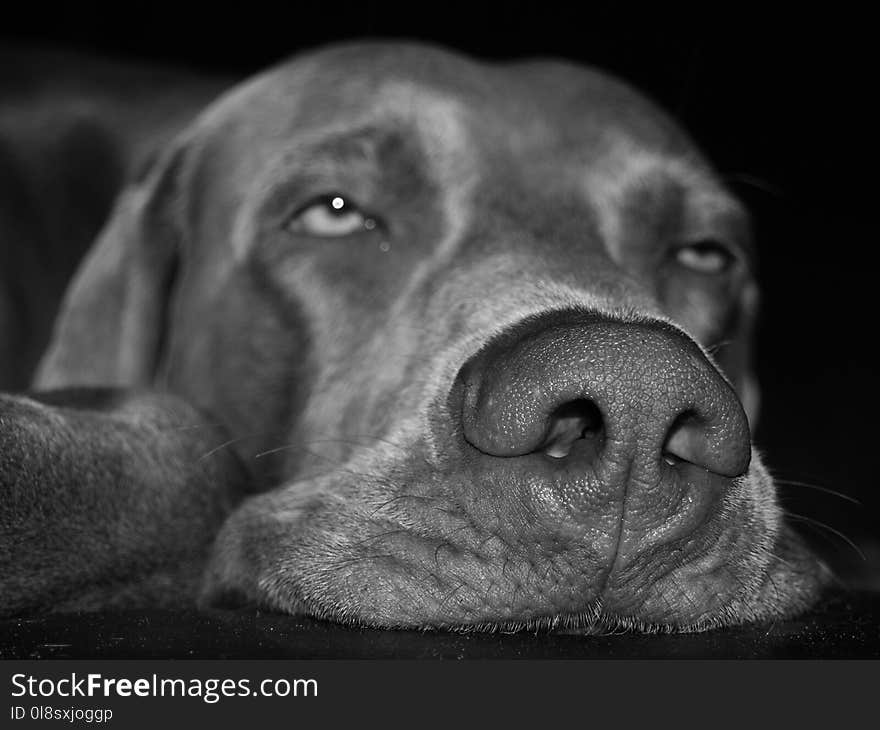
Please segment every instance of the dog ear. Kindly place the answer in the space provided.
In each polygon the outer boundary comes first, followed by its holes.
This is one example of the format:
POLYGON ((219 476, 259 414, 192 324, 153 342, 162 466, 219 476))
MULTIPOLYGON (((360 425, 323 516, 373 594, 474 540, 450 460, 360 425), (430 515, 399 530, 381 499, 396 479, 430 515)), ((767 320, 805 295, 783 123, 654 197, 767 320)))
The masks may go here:
POLYGON ((33 385, 36 389, 93 385, 126 387, 148 385, 152 379, 160 354, 169 295, 175 275, 182 234, 178 211, 182 208, 180 174, 187 145, 179 141, 159 156, 141 177, 125 189, 118 198, 112 215, 79 268, 62 301, 50 344, 39 365, 33 385))

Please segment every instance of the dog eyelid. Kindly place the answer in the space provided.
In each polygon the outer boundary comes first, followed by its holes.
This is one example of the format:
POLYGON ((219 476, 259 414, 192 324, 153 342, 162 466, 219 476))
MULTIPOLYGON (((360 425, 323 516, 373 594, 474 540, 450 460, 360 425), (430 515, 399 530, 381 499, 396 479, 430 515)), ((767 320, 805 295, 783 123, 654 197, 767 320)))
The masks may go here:
POLYGON ((713 275, 718 275, 728 272, 737 260, 735 253, 727 246, 721 242, 714 239, 704 239, 679 247, 673 251, 676 262, 683 267, 702 274, 713 275))

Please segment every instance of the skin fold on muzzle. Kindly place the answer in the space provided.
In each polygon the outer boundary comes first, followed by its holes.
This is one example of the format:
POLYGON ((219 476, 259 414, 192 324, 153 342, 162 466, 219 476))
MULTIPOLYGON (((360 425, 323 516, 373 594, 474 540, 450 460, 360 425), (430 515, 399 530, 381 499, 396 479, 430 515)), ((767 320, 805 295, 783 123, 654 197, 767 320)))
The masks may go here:
POLYGON ((73 288, 37 385, 101 384, 167 388, 221 421, 233 451, 263 492, 246 499, 221 528, 202 584, 202 602, 252 601, 284 611, 373 626, 511 630, 526 628, 693 630, 789 615, 811 605, 825 579, 822 567, 781 519, 772 481, 751 443, 749 422, 757 408, 748 350, 756 297, 746 216, 676 124, 633 91, 603 74, 558 62, 488 65, 424 46, 363 44, 328 48, 282 65, 228 93, 201 115, 143 180, 127 192, 73 288), (86 326, 114 336, 76 340, 86 326))

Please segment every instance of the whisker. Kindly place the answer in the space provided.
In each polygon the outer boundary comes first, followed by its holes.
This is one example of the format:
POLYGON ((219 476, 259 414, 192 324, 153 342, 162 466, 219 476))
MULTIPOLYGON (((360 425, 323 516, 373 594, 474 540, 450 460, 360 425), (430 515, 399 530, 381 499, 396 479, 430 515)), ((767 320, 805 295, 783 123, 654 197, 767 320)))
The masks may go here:
POLYGON ((399 494, 377 505, 370 515, 372 517, 389 505, 397 501, 409 499, 410 500, 435 501, 439 501, 439 498, 424 495, 406 494, 399 494))
POLYGON ((826 493, 835 496, 859 506, 863 506, 862 502, 855 498, 841 492, 825 487, 801 481, 775 478, 774 482, 781 485, 807 488, 826 493))
POLYGON ((724 340, 714 344, 706 349, 710 354, 714 355, 721 349, 731 344, 735 341, 729 338, 728 340, 724 340))
POLYGON ((333 569, 360 562, 376 560, 386 558, 393 558, 393 554, 375 554, 373 555, 369 555, 338 560, 333 562, 333 569))
MULTIPOLYGON (((381 437, 368 434, 349 434, 350 439, 356 439, 374 441, 384 443, 405 452, 411 451, 410 449, 386 438, 381 437)), ((356 440, 347 443, 357 444, 356 440)), ((347 442, 340 440, 344 443, 347 442)))
POLYGON ((358 547, 385 537, 402 534, 408 534, 407 530, 403 528, 394 528, 396 529, 388 530, 383 532, 370 535, 360 540, 350 543, 349 548, 358 547))
POLYGON ((218 445, 197 459, 199 461, 207 458, 224 448, 250 439, 263 437, 271 433, 270 431, 256 431, 236 437, 230 439, 218 445))
POLYGON ((447 593, 442 602, 438 605, 437 610, 438 614, 443 609, 448 601, 461 590, 467 586, 466 581, 462 580, 458 587, 447 593))
POLYGON ((844 541, 858 554, 862 561, 867 562, 867 558, 864 553, 853 540, 838 530, 816 519, 803 515, 784 510, 783 514, 793 519, 822 528, 837 536, 844 541))
MULTIPOLYGON (((773 588, 775 596, 775 603, 779 604, 780 598, 780 593, 779 588, 776 582, 773 578, 771 574, 768 573, 766 577, 773 588)), ((777 624, 777 618, 774 618, 764 635, 765 637, 769 636, 777 624)))
POLYGON ((406 448, 387 439, 378 436, 366 435, 354 435, 349 438, 334 438, 312 439, 301 442, 279 446, 256 454, 253 458, 258 458, 286 450, 291 450, 298 449, 307 450, 307 447, 322 444, 340 444, 359 447, 364 446, 365 442, 369 441, 382 442, 406 452, 406 448))
POLYGON ((768 194, 780 198, 787 198, 788 196, 785 190, 771 182, 758 177, 749 173, 729 173, 722 176, 725 181, 744 184, 768 194))
POLYGON ((769 548, 762 548, 761 551, 762 552, 771 558, 774 559, 789 568, 793 573, 798 572, 795 568, 791 563, 787 561, 769 548))
POLYGON ((276 453, 287 450, 298 450, 307 452, 316 456, 320 456, 310 451, 301 444, 287 444, 285 445, 270 449, 255 454, 253 458, 257 459, 276 453))
POLYGON ((214 454, 225 448, 243 440, 250 437, 244 436, 227 440, 209 451, 198 458, 198 461, 202 461, 208 458, 214 454))

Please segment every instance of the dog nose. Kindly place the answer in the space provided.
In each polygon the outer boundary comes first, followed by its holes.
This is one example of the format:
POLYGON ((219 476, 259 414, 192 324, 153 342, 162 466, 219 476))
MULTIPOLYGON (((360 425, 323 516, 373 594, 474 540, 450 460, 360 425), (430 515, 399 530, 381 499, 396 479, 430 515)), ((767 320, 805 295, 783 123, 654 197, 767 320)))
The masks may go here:
POLYGON ((599 460, 614 446, 614 458, 647 461, 656 468, 684 461, 721 476, 734 477, 746 472, 751 457, 748 421, 734 390, 692 340, 674 326, 655 320, 622 321, 599 315, 563 312, 537 317, 499 336, 467 363, 459 375, 463 391, 461 420, 465 439, 482 453, 503 458, 541 452, 553 459, 564 460, 585 450, 599 460))

